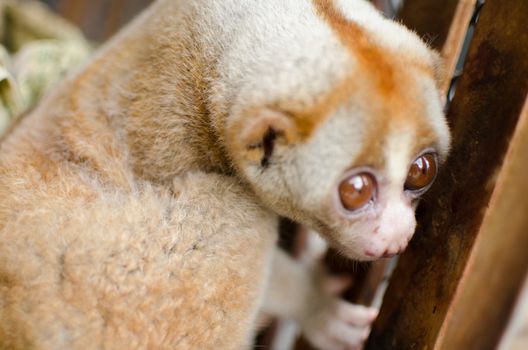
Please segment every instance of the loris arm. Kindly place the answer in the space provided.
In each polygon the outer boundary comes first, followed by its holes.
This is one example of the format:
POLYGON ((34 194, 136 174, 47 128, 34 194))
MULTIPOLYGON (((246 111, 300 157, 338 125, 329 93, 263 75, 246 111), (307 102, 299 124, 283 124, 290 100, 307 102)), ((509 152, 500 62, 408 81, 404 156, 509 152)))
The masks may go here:
POLYGON ((321 349, 327 349, 360 348, 370 332, 370 327, 377 314, 377 309, 356 305, 340 300, 337 296, 347 284, 343 279, 332 278, 319 271, 312 271, 305 266, 289 257, 286 253, 279 249, 275 249, 270 281, 264 302, 263 311, 277 317, 293 319, 299 323, 305 336, 312 344, 321 349))

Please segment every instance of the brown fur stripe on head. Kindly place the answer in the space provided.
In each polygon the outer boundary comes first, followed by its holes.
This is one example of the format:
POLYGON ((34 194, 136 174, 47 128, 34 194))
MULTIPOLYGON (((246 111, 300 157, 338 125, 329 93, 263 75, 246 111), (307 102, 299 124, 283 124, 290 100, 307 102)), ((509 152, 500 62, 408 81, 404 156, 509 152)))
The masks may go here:
POLYGON ((381 97, 388 97, 394 89, 394 68, 385 57, 386 53, 382 52, 372 43, 359 25, 346 19, 342 13, 336 8, 332 0, 313 0, 315 8, 318 14, 332 29, 345 47, 357 61, 361 71, 361 77, 358 76, 359 72, 354 72, 346 77, 314 105, 300 110, 288 111, 293 117, 297 125, 301 141, 308 139, 322 122, 341 105, 347 102, 356 91, 361 88, 358 82, 373 82, 372 90, 381 97))
POLYGON ((363 69, 368 70, 376 80, 377 86, 381 93, 387 94, 394 88, 394 75, 393 68, 387 61, 383 52, 369 42, 368 38, 358 24, 348 20, 344 16, 336 7, 333 0, 314 0, 314 4, 318 13, 330 26, 338 36, 344 46, 348 48, 356 58, 363 69))
POLYGON ((381 105, 370 112, 375 113, 369 121, 366 140, 368 141, 360 155, 355 161, 355 165, 365 165, 378 166, 383 163, 384 136, 390 133, 395 121, 400 125, 413 125, 417 142, 414 151, 418 152, 422 148, 433 145, 437 137, 421 116, 424 112, 411 96, 416 87, 416 83, 404 74, 411 67, 429 76, 434 76, 434 70, 425 63, 412 58, 398 57, 372 42, 363 28, 356 23, 345 18, 344 14, 337 8, 333 0, 313 0, 317 12, 329 25, 339 38, 341 42, 351 53, 357 62, 360 69, 351 76, 347 77, 337 89, 342 97, 332 99, 337 103, 343 103, 345 99, 350 96, 355 84, 357 89, 357 80, 374 82, 370 85, 369 106, 381 105))

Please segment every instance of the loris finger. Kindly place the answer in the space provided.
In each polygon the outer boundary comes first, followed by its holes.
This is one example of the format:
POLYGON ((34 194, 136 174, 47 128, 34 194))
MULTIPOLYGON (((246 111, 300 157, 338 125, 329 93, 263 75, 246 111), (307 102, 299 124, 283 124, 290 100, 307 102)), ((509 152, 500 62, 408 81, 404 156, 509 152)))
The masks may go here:
POLYGON ((330 325, 329 330, 330 336, 335 339, 342 343, 344 347, 356 347, 362 344, 367 338, 370 333, 370 327, 362 327, 360 328, 352 326, 343 322, 335 322, 330 325))
POLYGON ((340 319, 357 327, 368 326, 375 320, 377 316, 379 311, 375 308, 367 307, 359 305, 355 305, 344 301, 339 301, 337 313, 339 318, 340 319))

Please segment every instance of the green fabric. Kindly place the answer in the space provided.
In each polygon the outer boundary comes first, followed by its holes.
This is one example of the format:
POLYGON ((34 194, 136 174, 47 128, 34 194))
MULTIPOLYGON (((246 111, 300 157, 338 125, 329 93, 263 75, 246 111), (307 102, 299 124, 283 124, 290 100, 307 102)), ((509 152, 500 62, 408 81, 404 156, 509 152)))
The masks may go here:
POLYGON ((35 105, 45 93, 49 90, 70 71, 84 62, 91 52, 90 44, 86 41, 78 29, 53 13, 37 1, 9 0, 0 0, 0 131, 0 135, 6 130, 10 123, 22 113, 35 105))

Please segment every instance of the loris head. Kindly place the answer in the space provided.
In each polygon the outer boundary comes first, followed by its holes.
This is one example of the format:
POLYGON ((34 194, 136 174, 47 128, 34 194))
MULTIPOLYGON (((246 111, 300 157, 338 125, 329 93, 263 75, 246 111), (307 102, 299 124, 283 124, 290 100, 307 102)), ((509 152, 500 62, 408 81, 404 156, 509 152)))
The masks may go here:
POLYGON ((400 26, 384 19, 364 2, 348 0, 296 2, 285 16, 297 16, 297 22, 274 18, 287 24, 279 32, 272 27, 240 34, 238 45, 252 43, 246 51, 248 57, 236 56, 236 64, 245 68, 237 70, 231 63, 234 58, 227 54, 224 62, 230 73, 228 82, 222 88, 233 96, 225 131, 227 148, 237 170, 266 205, 280 214, 312 227, 322 233, 334 247, 354 259, 369 260, 401 253, 412 236, 416 225, 414 210, 419 199, 431 186, 449 145, 449 134, 442 111, 441 99, 436 80, 436 56, 416 36, 400 26))

